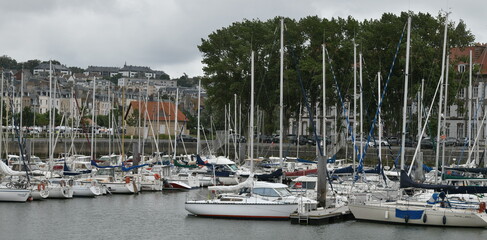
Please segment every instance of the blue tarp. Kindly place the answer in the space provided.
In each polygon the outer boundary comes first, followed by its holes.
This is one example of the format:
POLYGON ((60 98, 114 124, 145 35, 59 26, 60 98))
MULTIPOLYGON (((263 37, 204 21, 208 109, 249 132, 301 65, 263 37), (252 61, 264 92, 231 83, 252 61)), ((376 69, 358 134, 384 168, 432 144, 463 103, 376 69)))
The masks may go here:
POLYGON ((423 214, 424 210, 404 210, 396 209, 396 211, 395 216, 398 218, 406 219, 406 218, 411 220, 412 219, 421 219, 421 218, 423 214))
POLYGON ((123 167, 121 166, 100 166, 95 162, 97 161, 91 160, 91 165, 98 168, 112 168, 123 167))

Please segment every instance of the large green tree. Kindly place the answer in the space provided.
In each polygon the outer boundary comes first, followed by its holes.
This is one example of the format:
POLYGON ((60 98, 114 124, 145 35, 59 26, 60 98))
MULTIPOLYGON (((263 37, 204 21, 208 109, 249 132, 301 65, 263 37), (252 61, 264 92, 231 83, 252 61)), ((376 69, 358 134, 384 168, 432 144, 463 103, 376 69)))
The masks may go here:
MULTIPOLYGON (((286 118, 298 115, 300 104, 304 106, 303 91, 306 95, 312 112, 317 107, 321 107, 322 63, 322 45, 325 41, 331 64, 327 64, 327 105, 337 104, 339 108, 339 115, 342 111, 341 103, 337 96, 338 88, 344 101, 353 101, 353 43, 357 44, 358 52, 363 55, 363 86, 360 86, 363 92, 365 129, 368 129, 377 109, 377 73, 380 72, 384 83, 390 75, 387 92, 384 99, 382 112, 387 134, 395 134, 400 130, 402 98, 403 94, 406 38, 405 29, 408 16, 412 16, 411 39, 410 98, 414 97, 420 87, 421 79, 425 79, 426 85, 425 104, 431 100, 440 76, 443 32, 445 16, 440 14, 436 16, 422 13, 403 12, 399 15, 384 13, 380 19, 372 19, 359 22, 352 17, 325 19, 314 16, 306 17, 299 20, 285 18, 284 102, 286 118), (394 67, 390 72, 398 44, 401 43, 394 67)), ((238 95, 243 105, 244 115, 248 113, 250 98, 250 52, 255 51, 255 81, 256 107, 264 111, 265 117, 264 132, 270 133, 278 130, 279 82, 279 17, 265 21, 255 20, 244 20, 213 32, 198 46, 203 55, 204 70, 203 85, 207 90, 208 98, 204 110, 209 112, 217 126, 222 126, 225 106, 233 102, 234 94, 238 95)), ((474 37, 463 22, 448 22, 448 47, 463 47, 473 43, 474 37)), ((461 87, 465 86, 465 81, 450 83, 449 100, 450 104, 461 87)), ((457 78, 450 67, 450 78, 457 78)), ((247 117, 242 122, 247 123, 247 117)))

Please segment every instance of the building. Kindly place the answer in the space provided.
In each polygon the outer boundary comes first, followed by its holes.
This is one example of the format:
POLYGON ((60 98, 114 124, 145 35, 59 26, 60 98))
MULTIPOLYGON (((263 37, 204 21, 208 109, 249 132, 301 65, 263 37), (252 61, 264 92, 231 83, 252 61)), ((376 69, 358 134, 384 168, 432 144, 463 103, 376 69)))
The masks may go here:
MULTIPOLYGON (((143 136, 150 136, 160 134, 169 134, 174 136, 175 123, 177 122, 177 134, 189 134, 189 130, 187 128, 187 124, 188 118, 178 108, 176 116, 175 104, 171 102, 157 102, 131 101, 126 114, 128 119, 135 111, 140 109, 142 111, 138 111, 141 115, 142 121, 141 125, 143 129, 143 136)), ((127 134, 132 135, 137 134, 136 129, 136 125, 132 127, 127 127, 127 134)), ((137 118, 139 116, 133 116, 137 118)))
POLYGON ((84 75, 87 76, 91 76, 108 77, 112 77, 118 74, 119 74, 120 68, 116 67, 110 67, 92 66, 88 66, 88 68, 84 71, 84 75))
POLYGON ((51 66, 52 68, 52 74, 55 75, 70 75, 72 74, 69 68, 65 67, 67 66, 56 64, 42 63, 33 69, 33 74, 35 75, 39 75, 42 73, 44 73, 49 74, 51 71, 51 66))

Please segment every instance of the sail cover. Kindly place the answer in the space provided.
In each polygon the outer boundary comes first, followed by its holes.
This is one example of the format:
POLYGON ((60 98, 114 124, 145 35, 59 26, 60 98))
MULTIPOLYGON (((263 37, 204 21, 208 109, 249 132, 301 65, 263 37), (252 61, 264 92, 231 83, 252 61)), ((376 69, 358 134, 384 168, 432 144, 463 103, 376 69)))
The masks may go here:
POLYGON ((24 172, 14 171, 2 161, 0 159, 0 175, 13 176, 24 176, 27 174, 24 172))
POLYGON ((410 178, 404 170, 401 170, 400 181, 400 188, 407 188, 411 187, 416 188, 431 189, 437 192, 443 192, 451 194, 459 194, 463 193, 468 194, 487 193, 487 187, 483 186, 465 186, 443 185, 436 185, 430 184, 416 183, 410 178))

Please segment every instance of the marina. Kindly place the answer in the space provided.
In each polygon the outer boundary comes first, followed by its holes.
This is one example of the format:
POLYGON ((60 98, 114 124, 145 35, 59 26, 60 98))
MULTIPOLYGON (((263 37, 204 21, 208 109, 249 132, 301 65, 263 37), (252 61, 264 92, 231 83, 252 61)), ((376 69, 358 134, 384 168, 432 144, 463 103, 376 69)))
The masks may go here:
POLYGON ((90 66, 86 68, 68 67, 57 60, 29 60, 21 63, 6 55, 0 57, 0 239, 287 239, 443 239, 487 239, 487 105, 487 43, 479 43, 463 21, 452 21, 452 12, 441 11, 436 15, 408 10, 397 14, 385 13, 378 19, 363 19, 309 16, 298 19, 279 16, 265 20, 245 18, 208 34, 198 46, 203 75, 190 77, 185 73, 179 78, 171 78, 165 71, 124 63, 122 67, 90 66))

